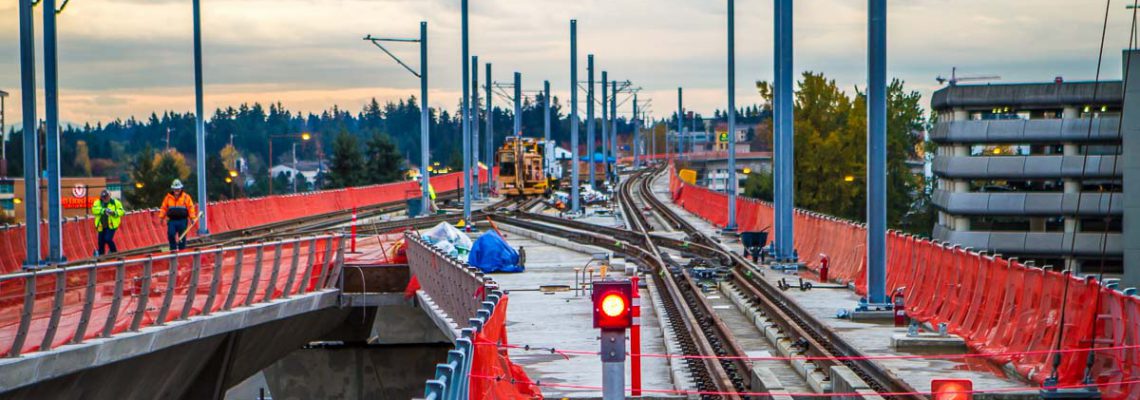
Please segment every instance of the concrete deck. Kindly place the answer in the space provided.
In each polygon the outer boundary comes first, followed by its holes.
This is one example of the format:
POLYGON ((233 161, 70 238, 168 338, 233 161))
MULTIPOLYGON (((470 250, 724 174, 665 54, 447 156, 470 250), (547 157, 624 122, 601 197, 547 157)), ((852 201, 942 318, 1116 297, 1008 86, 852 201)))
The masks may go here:
MULTIPOLYGON (((895 349, 891 347, 891 336, 906 333, 906 327, 896 328, 891 322, 865 321, 855 321, 835 318, 839 309, 853 309, 856 305, 859 297, 853 290, 817 289, 809 291, 791 290, 784 292, 787 297, 807 310, 837 332, 865 355, 962 354, 958 351, 942 349, 916 351, 912 349, 895 349)), ((975 389, 1017 388, 1031 386, 1018 378, 1007 376, 1001 367, 981 358, 973 358, 965 360, 895 359, 875 361, 889 369, 919 391, 929 391, 931 378, 963 378, 973 380, 975 389)), ((653 193, 689 222, 708 234, 719 235, 722 242, 721 246, 738 253, 744 249, 738 238, 719 234, 718 228, 672 203, 668 193, 668 176, 661 175, 652 183, 653 193)), ((769 270, 765 275, 765 279, 773 283, 782 278, 795 278, 795 275, 769 270)))
MULTIPOLYGON (((512 345, 526 345, 578 351, 594 351, 599 348, 598 331, 592 327, 591 304, 588 293, 570 291, 551 293, 539 292, 539 286, 556 285, 574 286, 575 268, 581 268, 589 262, 593 253, 609 253, 605 250, 586 246, 574 246, 574 250, 554 245, 561 238, 552 238, 505 224, 498 224, 510 246, 526 248, 526 271, 518 274, 490 274, 503 289, 509 292, 510 300, 507 317, 508 337, 512 345)), ((567 358, 547 352, 512 349, 510 355, 512 360, 523 367, 532 379, 545 383, 601 387, 601 361, 594 355, 572 355, 567 358)), ((642 301, 642 353, 665 354, 665 345, 656 312, 650 301, 642 301)), ((673 388, 668 360, 661 358, 643 358, 642 363, 643 388, 673 388)), ((572 388, 542 387, 543 395, 548 398, 601 398, 601 391, 572 388)), ((618 221, 609 216, 587 217, 588 219, 613 226, 618 221)), ((649 298, 649 290, 642 289, 640 293, 643 298, 649 298)), ((621 269, 611 272, 620 277, 626 277, 621 269)), ((656 395, 662 397, 677 397, 670 395, 656 395)))

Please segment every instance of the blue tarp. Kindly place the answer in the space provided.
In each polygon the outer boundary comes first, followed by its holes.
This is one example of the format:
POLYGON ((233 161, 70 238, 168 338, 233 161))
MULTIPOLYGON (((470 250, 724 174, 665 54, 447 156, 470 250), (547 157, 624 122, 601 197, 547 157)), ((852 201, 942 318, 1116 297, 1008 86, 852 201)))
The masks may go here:
POLYGON ((502 272, 509 273, 524 272, 524 267, 519 265, 519 253, 508 245, 502 237, 494 230, 489 230, 475 241, 468 256, 468 264, 478 268, 485 273, 502 272))
MULTIPOLYGON (((616 159, 613 157, 606 157, 601 153, 594 153, 592 161, 594 163, 604 163, 602 162, 616 163, 616 159)), ((581 156, 579 160, 582 161, 590 161, 587 156, 581 156)))

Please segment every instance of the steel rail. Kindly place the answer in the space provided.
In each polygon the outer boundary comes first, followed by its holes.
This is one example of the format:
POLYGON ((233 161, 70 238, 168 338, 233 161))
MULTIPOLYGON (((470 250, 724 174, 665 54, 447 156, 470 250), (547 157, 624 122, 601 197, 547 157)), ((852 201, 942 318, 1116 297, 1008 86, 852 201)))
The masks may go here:
MULTIPOLYGON (((724 250, 712 239, 700 232, 697 228, 677 215, 650 192, 648 180, 644 180, 642 190, 649 196, 643 196, 660 215, 679 224, 681 228, 693 241, 703 245, 690 249, 699 252, 712 250, 715 255, 729 258, 734 266, 731 273, 735 284, 747 293, 754 303, 761 308, 784 333, 807 344, 805 351, 811 356, 833 358, 829 360, 820 360, 815 362, 825 366, 836 365, 845 365, 866 382, 874 391, 882 393, 916 393, 915 389, 892 372, 872 360, 855 359, 864 356, 837 333, 808 312, 795 302, 789 300, 772 284, 762 278, 764 272, 736 253, 724 250), (845 358, 837 361, 836 356, 845 358)), ((904 399, 921 399, 926 397, 919 395, 889 397, 904 399)))

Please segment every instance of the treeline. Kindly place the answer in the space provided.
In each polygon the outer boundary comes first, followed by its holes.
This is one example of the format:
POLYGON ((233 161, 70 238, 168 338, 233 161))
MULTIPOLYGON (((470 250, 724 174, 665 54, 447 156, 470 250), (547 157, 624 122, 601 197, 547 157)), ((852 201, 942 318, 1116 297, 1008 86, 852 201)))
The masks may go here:
MULTIPOLYGON (((857 221, 866 221, 866 141, 867 117, 865 93, 857 90, 850 96, 821 73, 805 72, 795 94, 795 202, 798 207, 857 221)), ((934 224, 935 212, 929 205, 929 187, 921 173, 912 173, 908 160, 922 161, 923 136, 927 122, 918 92, 907 90, 902 81, 893 80, 887 88, 887 142, 888 226, 928 236, 934 224)), ((751 173, 744 185, 745 195, 771 201, 774 191, 771 173, 751 173)), ((772 86, 762 81, 760 88, 763 97, 771 104, 772 86)), ((771 137, 771 129, 763 133, 771 137)))

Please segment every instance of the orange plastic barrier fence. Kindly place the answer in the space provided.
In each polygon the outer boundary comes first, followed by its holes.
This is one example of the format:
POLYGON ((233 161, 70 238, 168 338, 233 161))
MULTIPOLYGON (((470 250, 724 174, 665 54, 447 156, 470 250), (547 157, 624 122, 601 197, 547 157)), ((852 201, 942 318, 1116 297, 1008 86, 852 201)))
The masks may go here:
MULTIPOLYGON (((295 194, 233 200, 210 203, 208 221, 211 232, 223 232, 313 215, 407 199, 406 194, 419 188, 419 182, 408 181, 379 185, 295 194)), ((123 250, 166 243, 166 225, 161 223, 157 210, 141 210, 125 214, 115 240, 119 249, 123 250)), ((90 258, 95 251, 97 243, 92 218, 65 221, 62 226, 63 254, 70 260, 80 260, 90 258)), ((25 226, 0 230, 0 275, 20 271, 21 264, 26 258, 25 226)), ((438 194, 462 189, 462 172, 431 177, 432 185, 438 194)), ((47 234, 41 236, 41 247, 44 257, 47 251, 47 234)), ((480 182, 487 182, 487 174, 480 174, 480 182)), ((41 224, 41 232, 47 232, 47 223, 41 224)))
POLYGON ((478 400, 489 399, 542 399, 541 391, 526 374, 522 367, 511 362, 507 352, 498 350, 508 344, 505 319, 510 296, 504 295, 486 324, 476 335, 469 382, 469 398, 478 400), (511 379, 489 379, 485 377, 510 377, 511 379))
MULTIPOLYGON (((1092 375, 1107 399, 1123 399, 1140 391, 1140 384, 1115 382, 1134 382, 1140 379, 1140 349, 1123 347, 1140 345, 1140 299, 1104 287, 1094 279, 1082 279, 1058 272, 1029 267, 1017 262, 891 231, 888 235, 887 289, 891 293, 903 287, 910 317, 934 324, 946 323, 949 331, 964 338, 972 350, 985 354, 1006 354, 991 357, 995 362, 1012 365, 1019 374, 1039 384, 1053 373, 1053 356, 1043 352, 1056 349, 1114 348, 1110 350, 1096 350, 1092 375)), ((801 260, 817 270, 822 253, 830 257, 830 277, 844 283, 853 283, 858 293, 866 292, 865 225, 797 209, 794 216, 796 248, 801 260)), ((670 188, 674 202, 711 223, 723 227, 727 220, 727 195, 683 182, 670 170, 670 188)), ((771 225, 773 209, 769 203, 738 198, 737 220, 741 230, 761 230, 771 225)), ((1061 362, 1056 371, 1062 385, 1077 385, 1083 380, 1088 351, 1060 352, 1061 362)))
POLYGON ((326 286, 330 282, 337 251, 341 244, 340 236, 325 236, 259 245, 185 252, 152 258, 11 275, 0 280, 0 355, 9 355, 15 345, 23 324, 27 324, 19 353, 43 350, 186 318, 309 292, 326 286), (26 298, 32 298, 33 310, 26 320, 22 316, 26 298), (53 322, 53 312, 59 310, 53 322))

